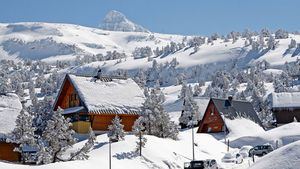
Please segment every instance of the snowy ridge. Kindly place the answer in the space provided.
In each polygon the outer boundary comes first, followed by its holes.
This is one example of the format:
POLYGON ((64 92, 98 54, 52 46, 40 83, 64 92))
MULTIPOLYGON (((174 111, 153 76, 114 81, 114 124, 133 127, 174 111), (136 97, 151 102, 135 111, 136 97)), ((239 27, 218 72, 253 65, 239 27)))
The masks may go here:
MULTIPOLYGON (((26 22, 22 23, 0 24, 0 53, 2 58, 9 59, 23 58, 40 59, 49 63, 56 63, 57 60, 62 61, 75 61, 77 57, 81 57, 85 56, 89 58, 100 55, 106 55, 108 51, 115 51, 120 53, 124 53, 127 57, 118 62, 121 59, 113 59, 105 61, 94 61, 79 68, 80 69, 87 69, 100 67, 104 67, 108 70, 115 70, 120 69, 131 70, 146 69, 152 66, 152 62, 145 58, 135 59, 131 56, 136 47, 149 47, 154 51, 157 47, 160 49, 168 45, 172 42, 179 44, 185 41, 185 44, 195 36, 188 36, 143 32, 130 32, 110 31, 69 24, 43 23, 33 22, 35 23, 26 22)), ((266 50, 250 52, 252 46, 245 46, 246 39, 240 37, 233 43, 230 38, 227 42, 222 39, 218 38, 211 43, 207 43, 202 44, 196 52, 187 46, 183 49, 167 54, 169 55, 156 56, 153 54, 150 58, 155 59, 159 64, 169 62, 176 58, 179 63, 177 68, 187 68, 198 65, 214 64, 214 67, 221 67, 233 60, 238 60, 238 64, 241 66, 252 64, 253 62, 265 60, 272 65, 282 65, 286 62, 291 62, 296 61, 299 56, 294 54, 299 48, 296 47, 289 49, 291 38, 300 43, 300 35, 289 34, 289 38, 285 39, 276 39, 278 43, 277 47, 273 50, 266 50)), ((259 37, 255 36, 252 38, 256 39, 259 37)))
POLYGON ((113 31, 133 32, 148 32, 150 31, 146 29, 139 25, 138 25, 127 19, 125 15, 120 12, 116 11, 117 10, 113 10, 109 12, 108 12, 100 26, 101 29, 113 31))

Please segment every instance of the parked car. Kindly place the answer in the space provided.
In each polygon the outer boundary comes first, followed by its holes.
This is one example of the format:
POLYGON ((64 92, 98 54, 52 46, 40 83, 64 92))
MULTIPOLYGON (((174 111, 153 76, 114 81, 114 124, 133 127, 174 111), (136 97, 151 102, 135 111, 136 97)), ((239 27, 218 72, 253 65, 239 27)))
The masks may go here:
POLYGON ((229 152, 227 153, 226 153, 222 159, 222 162, 229 163, 234 163, 239 164, 243 162, 243 158, 242 155, 238 154, 240 153, 233 152, 229 152))
POLYGON ((188 162, 184 163, 184 169, 218 169, 218 165, 215 159, 210 159, 206 160, 200 160, 188 162))
POLYGON ((209 169, 218 169, 218 165, 215 159, 207 159, 206 162, 206 168, 209 169))
POLYGON ((274 150, 272 146, 270 145, 258 145, 253 148, 249 150, 249 156, 257 155, 259 156, 263 156, 273 151, 274 150))
POLYGON ((240 148, 239 152, 240 156, 241 154, 243 158, 245 158, 249 156, 249 152, 253 147, 248 145, 246 146, 244 146, 240 148))
POLYGON ((205 169, 205 167, 206 161, 202 160, 196 160, 198 161, 193 161, 184 163, 184 169, 205 169))

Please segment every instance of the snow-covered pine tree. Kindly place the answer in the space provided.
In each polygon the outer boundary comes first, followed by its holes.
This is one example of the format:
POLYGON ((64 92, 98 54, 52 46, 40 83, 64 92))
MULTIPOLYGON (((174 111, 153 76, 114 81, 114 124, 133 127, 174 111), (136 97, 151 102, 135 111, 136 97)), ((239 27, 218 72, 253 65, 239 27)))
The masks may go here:
POLYGON ((192 120, 192 124, 195 120, 196 122, 196 112, 197 112, 199 108, 193 98, 191 86, 189 84, 189 87, 187 88, 185 96, 183 100, 183 106, 182 113, 179 119, 179 122, 181 126, 181 128, 185 128, 189 126, 191 123, 192 120))
POLYGON ((280 29, 276 31, 275 34, 275 38, 278 39, 287 39, 289 35, 288 32, 282 29, 280 29))
POLYGON ((124 140, 125 135, 124 128, 123 130, 124 126, 124 125, 121 124, 122 120, 117 116, 114 116, 116 117, 112 120, 112 124, 108 126, 108 130, 109 130, 107 134, 107 136, 111 139, 109 140, 116 141, 124 140))
POLYGON ((40 135, 42 135, 42 134, 45 129, 47 125, 47 121, 52 117, 52 113, 53 97, 51 96, 45 96, 43 100, 39 102, 38 103, 36 108, 35 106, 35 115, 36 113, 34 120, 34 126, 36 126, 37 130, 36 132, 40 135))
POLYGON ((295 39, 291 39, 291 41, 289 45, 288 44, 288 49, 296 48, 297 44, 296 40, 295 39))
POLYGON ((140 153, 138 154, 141 156, 142 154, 142 148, 144 148, 146 144, 147 140, 148 139, 144 136, 146 129, 145 125, 145 121, 144 117, 140 116, 134 123, 133 128, 132 128, 134 135, 138 138, 138 142, 137 140, 136 145, 137 143, 135 151, 140 153))
POLYGON ((154 118, 154 124, 153 122, 151 128, 153 135, 163 138, 168 138, 177 139, 178 131, 177 125, 172 121, 170 119, 169 114, 164 111, 163 105, 162 105, 165 100, 165 98, 161 90, 156 90, 152 89, 150 93, 150 97, 152 101, 152 105, 150 105, 150 109, 152 114, 154 118))
POLYGON ((181 89, 180 94, 178 97, 180 99, 184 99, 188 89, 187 85, 184 81, 184 83, 182 83, 181 87, 182 85, 181 89))
POLYGON ((22 161, 25 162, 33 160, 29 155, 23 152, 24 147, 28 147, 28 146, 32 147, 36 147, 36 144, 35 129, 32 122, 33 121, 33 117, 27 112, 23 108, 20 113, 17 117, 16 122, 16 126, 14 130, 13 130, 11 134, 9 134, 8 139, 5 141, 18 144, 18 148, 17 146, 14 151, 15 151, 20 153, 22 157, 22 161))
POLYGON ((41 151, 45 151, 51 155, 51 159, 48 161, 54 162, 61 161, 65 161, 62 156, 65 151, 76 143, 76 139, 74 137, 75 132, 69 127, 71 126, 70 119, 66 119, 62 116, 63 110, 59 107, 58 110, 53 112, 51 118, 47 121, 47 125, 42 135, 43 141, 46 145, 45 150, 41 151))
POLYGON ((275 92, 277 93, 286 92, 290 90, 284 85, 282 80, 281 80, 277 77, 276 76, 273 83, 274 91, 275 92))
POLYGON ((37 158, 36 164, 48 164, 53 162, 53 158, 49 147, 45 145, 44 141, 42 139, 38 139, 37 149, 38 149, 36 156, 37 158))
POLYGON ((145 90, 145 94, 146 98, 145 102, 143 103, 141 116, 145 119, 145 123, 146 133, 150 135, 154 135, 158 137, 164 138, 168 138, 177 139, 178 131, 177 125, 173 122, 170 119, 169 114, 165 112, 162 105, 165 100, 165 98, 163 94, 159 88, 155 89, 151 89, 150 94, 149 94, 148 90, 145 90))
POLYGON ((275 50, 276 46, 277 46, 277 42, 276 42, 274 37, 271 35, 270 35, 268 39, 267 44, 269 50, 275 50))
POLYGON ((194 88, 193 96, 200 96, 202 92, 202 90, 200 84, 199 83, 195 85, 194 88))

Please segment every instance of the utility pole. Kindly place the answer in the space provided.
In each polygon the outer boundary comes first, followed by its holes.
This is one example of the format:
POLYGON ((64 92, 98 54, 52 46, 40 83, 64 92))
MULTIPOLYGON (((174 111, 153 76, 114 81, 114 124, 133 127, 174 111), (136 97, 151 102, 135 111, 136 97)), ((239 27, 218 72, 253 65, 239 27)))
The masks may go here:
POLYGON ((111 139, 109 139, 109 169, 111 169, 111 139))
POLYGON ((195 159, 194 146, 194 127, 192 124, 192 144, 193 158, 193 162, 195 159))
POLYGON ((143 131, 140 131, 139 134, 139 142, 140 140, 139 149, 139 153, 141 157, 142 155, 142 133, 141 132, 143 131))

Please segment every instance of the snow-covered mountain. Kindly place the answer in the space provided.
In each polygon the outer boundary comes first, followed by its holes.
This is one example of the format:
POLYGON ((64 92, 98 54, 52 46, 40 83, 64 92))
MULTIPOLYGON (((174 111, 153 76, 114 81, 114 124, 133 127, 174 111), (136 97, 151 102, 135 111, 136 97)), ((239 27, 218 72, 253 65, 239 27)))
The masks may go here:
MULTIPOLYGON (((74 61, 78 57, 86 56, 87 58, 95 56, 103 57, 109 51, 113 52, 124 53, 126 57, 121 60, 119 58, 105 59, 85 65, 83 67, 104 67, 110 70, 122 69, 131 70, 144 69, 152 66, 152 60, 154 59, 159 63, 171 62, 175 57, 179 63, 177 67, 182 68, 188 68, 197 65, 201 65, 214 64, 214 67, 222 66, 236 59, 241 66, 246 66, 252 62, 266 60, 272 65, 282 65, 286 62, 296 61, 299 55, 300 48, 295 47, 289 48, 290 43, 293 38, 296 42, 300 42, 300 35, 289 34, 289 37, 285 39, 276 39, 276 48, 271 50, 266 50, 265 46, 263 50, 257 51, 251 51, 252 45, 245 45, 247 38, 239 37, 233 44, 233 39, 218 38, 208 43, 208 38, 205 38, 205 42, 199 46, 195 52, 195 47, 189 47, 188 44, 196 36, 188 36, 165 34, 146 32, 130 32, 110 31, 70 24, 42 23, 20 23, 0 24, 0 59, 13 59, 22 58, 36 59, 55 64, 57 60, 64 61, 74 61), (141 47, 150 47, 152 51, 163 48, 170 49, 172 45, 171 43, 179 45, 185 43, 185 47, 177 49, 166 54, 158 55, 153 54, 148 58, 135 58, 131 55, 135 49, 141 47)), ((253 39, 258 39, 258 36, 253 36, 253 39)), ((267 36, 264 41, 267 43, 267 36)))
POLYGON ((100 25, 100 28, 106 30, 114 31, 133 32, 149 32, 149 30, 139 25, 134 23, 128 19, 127 19, 125 15, 118 11, 114 10, 113 10, 109 12, 108 12, 103 21, 100 25))

